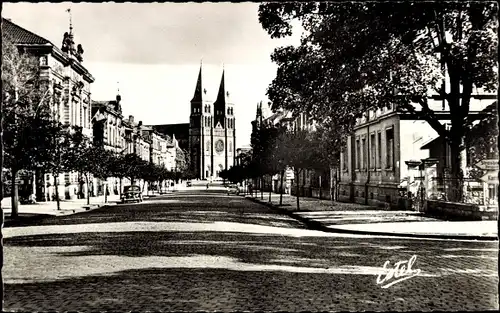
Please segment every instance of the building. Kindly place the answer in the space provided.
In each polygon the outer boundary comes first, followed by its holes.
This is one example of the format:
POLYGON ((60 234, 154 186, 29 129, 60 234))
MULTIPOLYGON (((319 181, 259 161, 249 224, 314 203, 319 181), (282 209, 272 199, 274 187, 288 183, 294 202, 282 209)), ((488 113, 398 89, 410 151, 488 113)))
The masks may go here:
POLYGON ((210 179, 218 177, 221 171, 230 167, 234 164, 236 152, 236 120, 234 116, 234 106, 229 97, 229 93, 225 87, 224 70, 223 72, 216 100, 212 102, 207 97, 203 82, 202 67, 200 69, 194 95, 191 101, 190 122, 183 124, 159 125, 152 125, 153 128, 159 132, 177 138, 180 147, 189 153, 191 162, 190 169, 198 179, 210 179))
MULTIPOLYGON (((103 101, 92 101, 92 114, 93 140, 95 144, 102 145, 106 150, 111 151, 117 154, 123 153, 126 149, 125 134, 125 126, 123 122, 122 108, 120 103, 121 101, 121 96, 117 93, 115 100, 103 101)), ((97 180, 97 195, 101 195, 105 192, 106 188, 110 194, 118 195, 120 187, 119 180, 116 178, 110 177, 105 181, 97 180)))
POLYGON ((177 166, 176 162, 177 158, 177 152, 180 148, 179 143, 176 139, 175 134, 171 139, 170 137, 165 135, 167 139, 166 143, 165 164, 166 169, 170 171, 175 171, 177 170, 177 166))
POLYGON ((93 138, 94 142, 103 145, 105 149, 118 153, 122 153, 126 147, 125 142, 125 127, 123 123, 122 107, 121 106, 121 97, 118 93, 116 100, 104 101, 92 101, 92 116, 93 138))
MULTIPOLYGON (((339 200, 379 206, 388 206, 394 208, 404 208, 409 209, 408 204, 403 201, 406 194, 410 191, 415 194, 424 182, 436 191, 444 186, 438 182, 450 168, 449 147, 426 121, 419 120, 415 115, 401 112, 391 104, 386 108, 370 111, 357 121, 352 135, 347 137, 347 148, 341 155, 341 180, 339 184, 339 200), (420 173, 414 164, 422 164, 420 173)), ((468 115, 472 118, 478 118, 482 116, 481 110, 494 100, 476 94, 471 101, 471 110, 468 115)), ((437 117, 444 124, 449 123, 451 117, 443 102, 430 98, 429 102, 437 117)), ((466 151, 464 151, 462 168, 465 172, 466 151)))
MULTIPOLYGON (((91 96, 90 87, 95 79, 83 65, 83 47, 79 44, 75 46, 73 28, 70 22, 69 32, 64 33, 62 46, 59 48, 48 40, 16 24, 8 19, 2 18, 2 38, 9 37, 18 47, 39 58, 42 79, 46 80, 49 84, 49 89, 52 93, 51 102, 51 108, 55 118, 68 125, 81 126, 84 135, 92 137, 91 110, 91 96)), ((55 200, 55 188, 58 188, 60 197, 76 198, 80 188, 87 188, 80 185, 78 173, 64 173, 57 178, 55 184, 53 176, 42 171, 37 172, 34 186, 37 201, 55 200)))
POLYGON ((246 155, 247 156, 251 154, 251 147, 242 147, 236 149, 235 161, 234 165, 238 166, 242 165, 243 159, 246 155))

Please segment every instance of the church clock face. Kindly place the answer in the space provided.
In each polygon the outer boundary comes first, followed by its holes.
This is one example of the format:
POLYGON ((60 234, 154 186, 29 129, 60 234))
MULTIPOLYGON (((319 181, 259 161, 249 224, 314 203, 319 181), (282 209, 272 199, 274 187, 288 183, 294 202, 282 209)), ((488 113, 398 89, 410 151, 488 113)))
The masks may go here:
POLYGON ((217 142, 216 140, 215 147, 215 149, 218 154, 221 154, 223 152, 224 148, 224 144, 222 140, 220 138, 217 142))

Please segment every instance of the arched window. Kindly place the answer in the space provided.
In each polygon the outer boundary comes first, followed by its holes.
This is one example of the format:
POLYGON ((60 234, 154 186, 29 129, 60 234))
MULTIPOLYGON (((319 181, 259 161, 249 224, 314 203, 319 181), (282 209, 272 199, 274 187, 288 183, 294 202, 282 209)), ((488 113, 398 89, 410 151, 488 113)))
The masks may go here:
POLYGON ((229 152, 232 152, 232 144, 230 140, 229 143, 229 152))
POLYGON ((206 144, 206 151, 210 151, 210 141, 207 141, 206 144))

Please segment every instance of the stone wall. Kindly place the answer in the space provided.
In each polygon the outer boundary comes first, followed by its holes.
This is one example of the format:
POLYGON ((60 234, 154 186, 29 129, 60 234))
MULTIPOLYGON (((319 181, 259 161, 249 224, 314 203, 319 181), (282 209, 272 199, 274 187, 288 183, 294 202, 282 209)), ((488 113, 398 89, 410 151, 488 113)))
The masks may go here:
POLYGON ((468 220, 472 221, 481 220, 497 220, 498 216, 498 208, 494 208, 489 210, 478 206, 474 204, 469 204, 449 202, 433 200, 426 200, 426 214, 440 218, 462 220, 468 220))

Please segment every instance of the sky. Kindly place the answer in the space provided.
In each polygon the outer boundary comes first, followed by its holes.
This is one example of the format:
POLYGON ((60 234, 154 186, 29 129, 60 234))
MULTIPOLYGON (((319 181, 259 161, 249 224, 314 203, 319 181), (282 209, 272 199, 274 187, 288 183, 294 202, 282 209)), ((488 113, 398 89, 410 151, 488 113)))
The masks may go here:
POLYGON ((271 39, 258 22, 258 3, 108 3, 3 3, 2 16, 50 41, 60 48, 64 32, 69 31, 69 13, 65 11, 71 7, 71 15, 76 44, 83 44, 83 64, 96 79, 91 88, 93 100, 113 100, 119 87, 124 116, 132 115, 145 124, 189 123, 190 106, 201 62, 203 63, 203 82, 209 98, 215 100, 224 67, 226 80, 226 88, 235 107, 237 147, 248 146, 250 142, 251 122, 255 117, 257 102, 267 103, 266 90, 275 76, 277 67, 269 58, 275 47, 298 44, 300 37, 299 30, 292 37, 281 39, 271 39))

